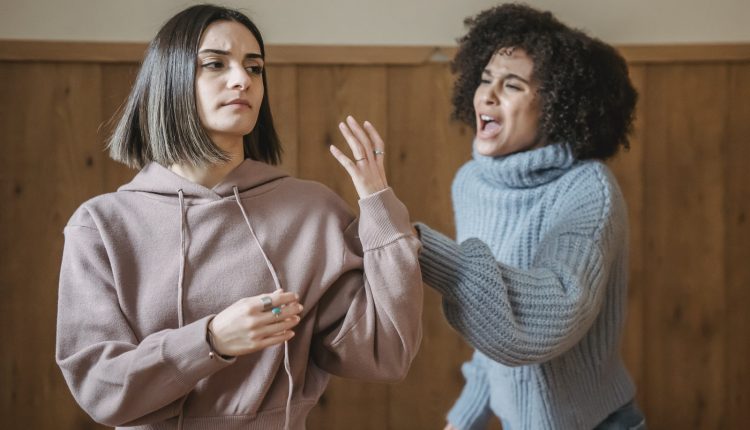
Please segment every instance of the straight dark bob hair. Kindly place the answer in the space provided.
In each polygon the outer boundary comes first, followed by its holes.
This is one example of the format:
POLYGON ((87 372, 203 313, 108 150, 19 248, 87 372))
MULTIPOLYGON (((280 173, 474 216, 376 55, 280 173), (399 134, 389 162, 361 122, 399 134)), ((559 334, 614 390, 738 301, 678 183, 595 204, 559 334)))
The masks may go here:
MULTIPOLYGON (((265 58, 264 43, 259 30, 251 20, 239 11, 208 4, 191 6, 172 17, 159 31, 149 45, 135 83, 127 100, 114 119, 116 125, 107 145, 111 158, 134 168, 142 168, 151 160, 167 167, 173 164, 187 164, 198 166, 228 162, 230 156, 212 142, 200 121, 195 99, 195 81, 199 43, 206 28, 215 21, 233 21, 244 25, 255 37, 265 58)), ((268 97, 266 72, 264 67, 262 81, 265 89, 256 124, 253 130, 243 138, 245 157, 277 165, 281 160, 281 146, 274 126, 268 97)))

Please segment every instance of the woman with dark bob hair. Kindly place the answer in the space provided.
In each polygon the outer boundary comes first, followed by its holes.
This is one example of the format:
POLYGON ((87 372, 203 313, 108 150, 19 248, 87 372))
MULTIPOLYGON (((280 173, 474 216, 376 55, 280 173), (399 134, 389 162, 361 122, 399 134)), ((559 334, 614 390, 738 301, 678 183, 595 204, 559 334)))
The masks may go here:
POLYGON ((457 76, 453 100, 455 117, 476 127, 472 159, 459 170, 452 185, 457 237, 455 241, 421 223, 418 228, 423 245, 420 261, 425 282, 442 295, 445 318, 476 351, 472 360, 461 367, 467 383, 449 415, 447 429, 484 429, 493 413, 502 420, 504 429, 645 429, 643 416, 634 404, 635 388, 619 354, 627 297, 628 259, 627 208, 614 176, 602 161, 614 156, 620 147, 627 147, 637 97, 622 57, 611 46, 560 23, 552 14, 516 4, 507 4, 484 11, 466 21, 469 31, 462 39, 452 67, 457 76))
POLYGON ((263 39, 255 25, 241 12, 210 5, 196 5, 177 14, 164 25, 149 46, 138 77, 109 142, 111 157, 141 170, 132 181, 113 192, 87 201, 75 212, 65 228, 65 245, 60 277, 56 359, 78 404, 97 421, 112 426, 146 429, 238 429, 305 428, 305 418, 324 391, 331 374, 370 380, 397 381, 405 376, 421 339, 422 286, 417 254, 419 246, 405 208, 387 185, 383 163, 383 142, 367 121, 363 128, 351 117, 339 126, 352 151, 354 161, 338 150, 331 150, 351 176, 360 197, 360 217, 358 221, 340 198, 320 184, 294 179, 272 166, 280 160, 281 148, 275 131, 268 100, 263 39))

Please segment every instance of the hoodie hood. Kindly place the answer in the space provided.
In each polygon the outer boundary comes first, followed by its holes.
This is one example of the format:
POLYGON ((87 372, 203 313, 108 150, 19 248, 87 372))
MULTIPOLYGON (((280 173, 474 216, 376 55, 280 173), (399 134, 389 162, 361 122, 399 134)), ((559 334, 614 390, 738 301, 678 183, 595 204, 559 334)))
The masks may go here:
POLYGON ((191 181, 173 172, 167 168, 155 162, 149 163, 134 177, 132 181, 120 187, 118 191, 144 192, 175 199, 181 189, 185 199, 193 204, 198 204, 216 201, 227 197, 234 196, 234 186, 238 189, 239 193, 244 193, 290 175, 277 168, 261 162, 250 159, 246 159, 234 169, 220 182, 212 188, 207 188, 191 181))

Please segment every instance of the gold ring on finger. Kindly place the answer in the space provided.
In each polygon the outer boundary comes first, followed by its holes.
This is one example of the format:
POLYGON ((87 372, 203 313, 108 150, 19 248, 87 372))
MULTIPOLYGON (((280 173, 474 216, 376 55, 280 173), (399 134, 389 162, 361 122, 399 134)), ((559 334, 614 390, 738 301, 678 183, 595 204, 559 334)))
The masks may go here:
POLYGON ((356 159, 353 161, 357 162, 361 161, 366 160, 366 157, 363 157, 361 158, 356 159))

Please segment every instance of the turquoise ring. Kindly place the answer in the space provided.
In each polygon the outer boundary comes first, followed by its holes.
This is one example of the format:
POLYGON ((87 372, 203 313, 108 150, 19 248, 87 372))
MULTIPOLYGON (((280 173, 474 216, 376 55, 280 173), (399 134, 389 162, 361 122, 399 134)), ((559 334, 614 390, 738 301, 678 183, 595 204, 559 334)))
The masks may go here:
POLYGON ((281 312, 281 308, 277 306, 272 308, 271 311, 277 318, 280 316, 281 312))

